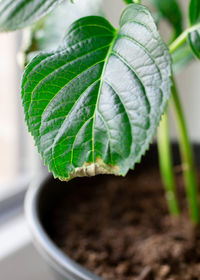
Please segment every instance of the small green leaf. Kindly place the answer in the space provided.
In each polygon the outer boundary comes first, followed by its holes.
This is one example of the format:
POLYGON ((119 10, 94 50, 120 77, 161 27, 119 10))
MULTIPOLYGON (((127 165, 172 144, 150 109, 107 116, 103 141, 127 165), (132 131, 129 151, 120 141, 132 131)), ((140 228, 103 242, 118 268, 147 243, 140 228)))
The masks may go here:
POLYGON ((177 1, 175 0, 149 0, 157 9, 161 14, 172 26, 175 31, 175 37, 177 37, 182 31, 182 13, 179 5, 177 1))
POLYGON ((20 29, 35 22, 44 16, 52 10, 59 4, 64 0, 0 0, 0 31, 9 31, 13 30, 20 29))
MULTIPOLYGON (((188 34, 188 42, 193 52, 198 59, 200 59, 200 28, 196 30, 188 34)), ((192 0, 190 1, 189 12, 189 18, 190 24, 191 26, 195 24, 200 22, 200 1, 198 0, 192 0)))
POLYGON ((200 29, 197 29, 197 30, 190 33, 189 32, 188 38, 188 42, 195 56, 199 59, 200 59, 200 29))
POLYGON ((22 98, 28 127, 33 136, 44 161, 55 176, 65 180, 78 176, 88 176, 100 173, 110 173, 118 175, 123 175, 139 161, 151 142, 170 95, 170 87, 171 63, 168 51, 158 32, 150 13, 144 6, 130 3, 124 11, 121 17, 119 30, 115 30, 106 19, 96 16, 85 17, 72 24, 65 38, 65 46, 54 52, 41 54, 34 58, 25 71, 22 83, 22 98))

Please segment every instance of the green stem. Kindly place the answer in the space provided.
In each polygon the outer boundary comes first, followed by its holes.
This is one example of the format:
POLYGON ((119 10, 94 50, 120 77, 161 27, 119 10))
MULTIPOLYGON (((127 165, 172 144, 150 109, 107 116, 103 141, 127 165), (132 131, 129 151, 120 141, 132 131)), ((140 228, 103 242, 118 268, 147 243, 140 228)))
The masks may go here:
POLYGON ((188 200, 190 214, 192 221, 196 224, 200 223, 199 222, 199 216, 198 193, 197 180, 196 176, 194 162, 192 147, 191 147, 188 135, 185 121, 184 116, 178 94, 176 86, 175 81, 173 81, 172 92, 173 101, 175 114, 176 116, 177 124, 179 132, 179 137, 180 149, 182 160, 183 172, 186 189, 187 196, 188 200))
POLYGON ((169 210, 172 215, 179 215, 180 213, 177 197, 176 192, 174 175, 173 170, 172 156, 171 153, 170 142, 168 128, 168 119, 166 111, 162 118, 162 120, 159 126, 158 131, 158 143, 159 161, 160 169, 163 183, 165 188, 165 192, 169 210))
POLYGON ((200 29, 200 23, 198 24, 197 24, 193 26, 188 28, 181 34, 180 35, 179 37, 170 44, 169 49, 170 53, 172 53, 177 49, 183 44, 186 42, 188 34, 198 29, 199 27, 200 29))

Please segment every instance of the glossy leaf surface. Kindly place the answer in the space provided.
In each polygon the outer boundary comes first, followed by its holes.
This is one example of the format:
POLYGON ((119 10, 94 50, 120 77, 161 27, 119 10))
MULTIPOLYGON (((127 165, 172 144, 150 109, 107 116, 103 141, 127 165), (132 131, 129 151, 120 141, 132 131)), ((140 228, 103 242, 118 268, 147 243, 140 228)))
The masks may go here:
POLYGON ((108 21, 101 17, 93 16, 83 18, 72 24, 65 38, 65 46, 57 51, 49 53, 43 53, 33 59, 26 69, 22 80, 22 96, 27 124, 45 163, 53 173, 55 177, 65 180, 78 176, 89 176, 101 173, 110 173, 118 175, 123 175, 139 161, 151 142, 169 97, 171 84, 170 80, 171 70, 168 50, 161 38, 154 23, 151 15, 147 9, 141 5, 132 4, 128 6, 124 11, 121 17, 119 30, 115 30, 108 21))
POLYGON ((64 0, 1 0, 0 3, 0 31, 9 31, 13 30, 20 29, 35 22, 44 16, 52 10, 59 4, 64 0))
MULTIPOLYGON (((188 41, 191 48, 193 52, 198 59, 200 59, 200 28, 198 28, 198 29, 192 32, 188 35, 188 41)), ((190 24, 191 26, 195 24, 200 22, 200 1, 198 0, 192 0, 190 1, 189 12, 189 18, 190 24)))

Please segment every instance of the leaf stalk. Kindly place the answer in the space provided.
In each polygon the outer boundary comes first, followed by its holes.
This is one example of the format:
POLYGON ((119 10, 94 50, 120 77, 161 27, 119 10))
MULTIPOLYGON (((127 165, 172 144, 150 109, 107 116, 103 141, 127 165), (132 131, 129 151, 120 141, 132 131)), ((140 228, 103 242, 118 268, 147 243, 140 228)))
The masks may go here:
POLYGON ((186 42, 188 34, 200 28, 200 23, 199 23, 195 25, 194 25, 191 27, 187 28, 184 32, 180 34, 181 35, 176 38, 178 39, 176 39, 169 45, 169 49, 170 53, 173 53, 175 51, 186 42))
POLYGON ((158 131, 157 138, 158 142, 158 146, 159 162, 161 175, 164 187, 165 187, 165 193, 167 201, 170 214, 174 216, 178 216, 180 213, 179 205, 176 192, 175 181, 173 170, 173 166, 172 159, 170 144, 169 134, 168 123, 168 118, 167 113, 166 111, 162 118, 162 120, 159 126, 158 131))
POLYGON ((175 81, 173 79, 172 92, 172 97, 177 124, 178 129, 179 133, 179 140, 180 150, 182 161, 183 172, 186 190, 187 197, 188 201, 190 216, 192 220, 195 224, 199 224, 199 210, 198 191, 196 174, 195 169, 193 152, 190 143, 188 134, 185 121, 184 116, 175 81))

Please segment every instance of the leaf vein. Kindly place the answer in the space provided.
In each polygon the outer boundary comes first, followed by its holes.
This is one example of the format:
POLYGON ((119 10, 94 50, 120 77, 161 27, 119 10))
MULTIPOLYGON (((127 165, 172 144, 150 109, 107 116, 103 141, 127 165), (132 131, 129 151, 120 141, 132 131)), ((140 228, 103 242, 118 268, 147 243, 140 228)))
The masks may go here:
MULTIPOLYGON (((129 115, 127 111, 128 111, 125 105, 120 96, 120 95, 114 87, 110 82, 104 79, 104 82, 107 83, 107 84, 115 93, 118 97, 120 102, 124 109, 124 111, 127 117, 129 125, 129 127, 132 139, 135 137, 133 136, 131 126, 132 128, 131 121, 129 115)), ((130 148, 129 154, 130 156, 131 150, 130 148)))
POLYGON ((159 69, 158 64, 154 57, 152 55, 150 51, 143 45, 138 41, 131 37, 127 35, 121 34, 119 34, 118 37, 126 38, 128 39, 139 46, 142 47, 142 48, 145 52, 152 60, 154 63, 159 73, 159 74, 162 81, 162 74, 160 68, 159 69))
POLYGON ((147 101, 148 105, 148 114, 150 114, 151 108, 150 104, 151 104, 149 99, 147 95, 146 88, 143 82, 136 72, 133 68, 120 54, 113 50, 112 53, 114 56, 120 60, 132 71, 139 82, 141 86, 143 93, 146 99, 145 100, 147 101))
MULTIPOLYGON (((71 62, 77 61, 78 59, 83 58, 83 57, 88 55, 89 54, 105 48, 109 46, 110 45, 105 45, 104 47, 98 48, 81 56, 75 58, 77 59, 69 61, 60 67, 59 67, 55 69, 45 77, 37 83, 34 87, 32 91, 31 98, 31 99, 28 110, 26 111, 29 111, 31 104, 31 103, 33 99, 33 95, 40 84, 50 76, 55 73, 55 72, 63 67, 64 67, 70 63, 71 62)), ((30 79, 29 81, 31 81, 30 79)), ((28 77, 27 78, 28 80, 28 77)))

